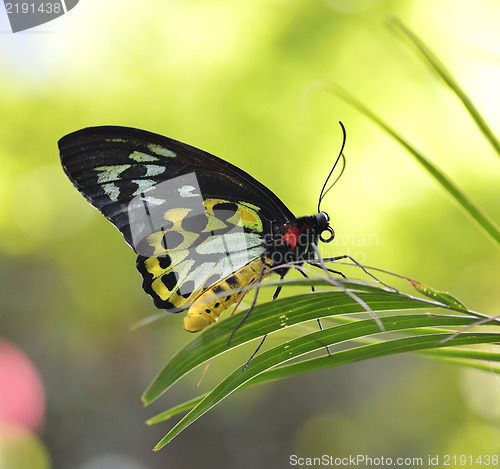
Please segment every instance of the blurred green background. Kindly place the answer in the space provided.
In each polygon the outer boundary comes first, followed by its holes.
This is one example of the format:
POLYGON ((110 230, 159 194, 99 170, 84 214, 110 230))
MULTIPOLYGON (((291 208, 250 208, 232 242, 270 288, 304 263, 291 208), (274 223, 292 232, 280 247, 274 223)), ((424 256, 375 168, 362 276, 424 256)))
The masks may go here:
POLYGON ((342 143, 338 120, 347 127, 347 171, 322 203, 337 233, 337 242, 324 255, 348 253, 363 263, 403 274, 454 294, 473 310, 498 315, 498 251, 401 147, 346 104, 323 91, 313 91, 318 81, 330 79, 351 91, 431 157, 496 220, 500 220, 498 159, 459 103, 407 46, 383 26, 384 18, 395 16, 420 35, 451 69, 494 129, 500 128, 500 3, 496 0, 254 0, 250 2, 185 0, 108 1, 81 0, 77 7, 61 18, 24 33, 10 34, 5 13, 0 6, 0 115, 0 338, 21 348, 39 372, 44 388, 45 415, 30 433, 46 461, 35 467, 67 469, 246 468, 289 467, 289 455, 399 457, 499 454, 500 381, 491 374, 471 371, 413 356, 378 359, 236 392, 156 455, 150 450, 171 426, 145 427, 144 421, 159 411, 207 391, 244 361, 253 346, 216 360, 198 388, 199 375, 187 377, 150 408, 143 409, 139 397, 159 369, 191 336, 183 331, 181 315, 174 315, 131 332, 131 324, 156 312, 152 302, 142 290, 133 252, 115 229, 77 193, 60 168, 56 142, 65 134, 86 126, 110 124, 132 126, 164 134, 215 154, 246 170, 271 189, 298 215, 315 214, 319 192, 342 143))

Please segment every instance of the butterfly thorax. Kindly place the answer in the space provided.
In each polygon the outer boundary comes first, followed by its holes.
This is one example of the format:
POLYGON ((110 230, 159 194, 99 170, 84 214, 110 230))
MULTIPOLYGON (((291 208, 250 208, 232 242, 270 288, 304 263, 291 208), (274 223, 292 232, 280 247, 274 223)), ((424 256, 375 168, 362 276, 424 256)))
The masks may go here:
POLYGON ((266 254, 272 261, 273 267, 284 266, 280 269, 275 270, 280 276, 284 276, 291 266, 286 264, 295 263, 303 263, 314 258, 315 254, 312 244, 318 245, 318 239, 323 231, 330 229, 328 224, 329 220, 328 216, 324 211, 314 216, 306 216, 289 220, 281 226, 275 228, 274 234, 265 238, 266 254))

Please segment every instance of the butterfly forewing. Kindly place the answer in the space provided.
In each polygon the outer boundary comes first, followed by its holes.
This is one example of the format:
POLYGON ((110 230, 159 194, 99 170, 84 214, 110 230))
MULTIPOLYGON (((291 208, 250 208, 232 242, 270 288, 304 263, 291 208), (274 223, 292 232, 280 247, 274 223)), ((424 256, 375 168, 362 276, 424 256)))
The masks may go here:
POLYGON ((185 309, 206 289, 263 254, 263 237, 272 232, 273 224, 281 224, 294 217, 283 203, 268 189, 246 173, 221 159, 188 145, 150 132, 122 127, 97 127, 80 130, 61 139, 59 145, 63 168, 70 179, 81 193, 119 229, 138 255, 137 267, 143 276, 143 287, 153 298, 157 307, 178 311, 185 309))

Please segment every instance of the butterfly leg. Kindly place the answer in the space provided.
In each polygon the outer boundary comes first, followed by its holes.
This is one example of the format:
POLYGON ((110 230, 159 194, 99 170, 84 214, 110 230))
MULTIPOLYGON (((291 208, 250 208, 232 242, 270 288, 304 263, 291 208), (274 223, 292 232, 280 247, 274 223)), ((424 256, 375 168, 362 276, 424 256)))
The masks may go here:
MULTIPOLYGON (((317 318, 317 320, 319 327, 321 331, 324 330, 321 320, 321 318, 317 318)), ((300 269, 296 269, 302 274, 302 276, 309 279, 310 278, 305 272, 300 269)), ((331 351, 329 347, 330 346, 326 346, 326 350, 329 356, 331 356, 331 351)), ((314 286, 311 286, 312 293, 316 291, 314 286)))
MULTIPOLYGON (((276 290, 274 294, 273 295, 272 299, 273 301, 277 299, 282 289, 282 285, 279 285, 276 290)), ((285 277, 281 277, 280 282, 283 278, 285 277)))
POLYGON ((256 281, 255 295, 251 304, 245 315, 233 330, 228 338, 227 345, 229 345, 235 333, 243 324, 249 316, 254 307, 256 303, 260 286, 266 267, 265 261, 264 260, 260 269, 258 277, 256 281))
MULTIPOLYGON (((359 304, 367 312, 372 316, 382 332, 386 330, 383 324, 380 319, 370 307, 367 303, 352 291, 345 287, 342 283, 335 280, 333 278, 330 274, 330 269, 326 268, 325 264, 325 260, 321 255, 315 243, 310 243, 310 245, 314 251, 319 261, 320 265, 309 262, 310 265, 318 267, 325 271, 330 279, 333 285, 342 289, 344 293, 359 304)), ((356 264, 363 268, 364 271, 368 273, 366 269, 358 263, 351 258, 356 264)), ((327 262, 337 258, 327 258, 327 262)), ((346 258, 351 256, 338 256, 341 258, 346 258)))
MULTIPOLYGON (((251 361, 258 352, 264 343, 266 339, 268 334, 265 334, 262 339, 261 341, 255 350, 247 361, 242 370, 243 371, 245 371, 251 361)), ((282 289, 282 285, 279 285, 273 295, 272 301, 276 300, 280 293, 282 289)), ((283 275, 280 280, 281 281, 284 277, 283 275)))
POLYGON ((342 272, 334 270, 334 269, 327 268, 317 264, 310 264, 311 266, 319 268, 323 270, 327 270, 329 272, 340 276, 343 278, 347 279, 347 276, 342 273, 342 272))
MULTIPOLYGON (((396 293, 400 293, 398 289, 387 284, 383 282, 374 275, 367 270, 364 266, 352 257, 348 255, 335 256, 337 257, 323 259, 324 262, 333 262, 341 260, 347 259, 354 263, 358 267, 369 276, 382 285, 388 288, 396 293)), ((318 264, 312 263, 311 262, 311 266, 325 270, 325 269, 329 272, 341 275, 342 277, 347 278, 345 275, 340 272, 330 269, 318 264)))
POLYGON ((267 337, 267 334, 266 334, 262 337, 261 341, 246 363, 242 369, 242 371, 245 371, 251 361, 255 356, 258 352, 264 343, 267 337))

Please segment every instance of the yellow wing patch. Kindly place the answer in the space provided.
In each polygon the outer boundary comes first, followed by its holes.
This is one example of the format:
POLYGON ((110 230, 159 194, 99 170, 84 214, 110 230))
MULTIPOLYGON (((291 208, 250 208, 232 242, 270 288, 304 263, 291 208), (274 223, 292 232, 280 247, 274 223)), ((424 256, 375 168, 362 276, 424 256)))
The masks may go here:
MULTIPOLYGON (((258 213, 260 208, 252 204, 244 202, 236 202, 220 199, 203 199, 204 210, 200 212, 188 207, 179 207, 168 209, 162 214, 166 224, 161 230, 150 234, 146 237, 147 244, 152 248, 151 256, 138 261, 138 268, 144 278, 143 287, 153 298, 157 307, 168 309, 184 309, 191 308, 189 317, 194 318, 199 308, 210 318, 208 323, 215 322, 224 310, 239 299, 241 295, 227 295, 231 298, 226 301, 213 300, 214 290, 221 287, 228 290, 249 284, 252 275, 257 275, 262 264, 260 257, 264 250, 261 244, 263 225, 258 213), (228 286, 235 278, 238 286, 228 286), (255 268, 258 272, 253 274, 251 268, 255 268), (214 310, 209 314, 204 310, 214 310)), ((193 331, 199 326, 192 326, 193 331)))

